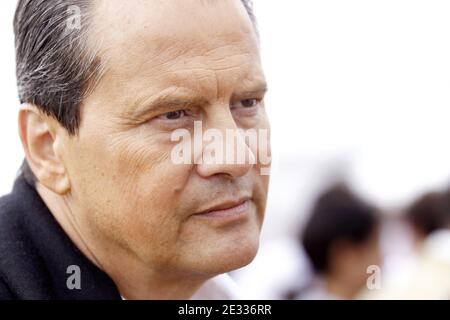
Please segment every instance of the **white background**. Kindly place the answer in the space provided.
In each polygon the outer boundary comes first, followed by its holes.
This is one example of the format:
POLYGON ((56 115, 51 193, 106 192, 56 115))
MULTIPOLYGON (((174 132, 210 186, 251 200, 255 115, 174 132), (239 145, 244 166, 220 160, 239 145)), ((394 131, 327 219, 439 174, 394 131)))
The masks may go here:
MULTIPOLYGON (((312 200, 320 189, 334 179, 345 178, 360 192, 384 208, 394 208, 405 204, 421 192, 446 185, 450 176, 450 150, 448 146, 450 105, 450 1, 426 0, 307 0, 254 0, 261 36, 263 60, 269 84, 269 92, 266 102, 272 122, 274 153, 275 157, 267 216, 263 236, 264 240, 280 238, 298 229, 297 223, 303 221, 312 200)), ((8 193, 23 156, 17 132, 17 102, 12 21, 16 0, 0 1, 0 83, 1 93, 0 120, 0 194, 8 193)))
POLYGON ((0 3, 0 93, 0 156, 0 194, 4 194, 10 191, 17 171, 23 158, 23 153, 17 131, 17 113, 19 106, 17 95, 15 71, 15 58, 13 24, 13 18, 16 2, 15 0, 7 0, 0 3))
POLYGON ((308 199, 325 181, 337 176, 344 176, 361 192, 384 207, 401 206, 423 191, 446 185, 450 175, 450 151, 448 140, 450 136, 450 1, 423 0, 419 1, 409 0, 300 1, 286 0, 273 1, 255 0, 255 9, 259 22, 262 41, 262 53, 269 84, 268 106, 272 122, 275 153, 278 157, 273 174, 268 221, 277 222, 282 215, 301 215, 308 204, 303 195, 308 199))

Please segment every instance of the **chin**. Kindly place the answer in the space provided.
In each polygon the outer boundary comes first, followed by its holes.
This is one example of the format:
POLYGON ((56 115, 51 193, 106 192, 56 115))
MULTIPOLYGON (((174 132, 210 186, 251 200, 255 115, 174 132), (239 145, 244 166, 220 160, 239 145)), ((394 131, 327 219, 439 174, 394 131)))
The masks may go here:
POLYGON ((212 275, 216 275, 232 271, 243 267, 252 262, 256 255, 259 247, 259 234, 254 236, 247 236, 238 240, 231 241, 224 238, 222 242, 211 244, 209 248, 205 248, 197 251, 197 270, 201 273, 212 275))
POLYGON ((259 247, 259 242, 249 245, 245 248, 237 248, 231 252, 228 253, 228 256, 225 260, 224 258, 222 263, 223 267, 220 273, 223 273, 232 271, 246 266, 252 262, 256 255, 259 247))

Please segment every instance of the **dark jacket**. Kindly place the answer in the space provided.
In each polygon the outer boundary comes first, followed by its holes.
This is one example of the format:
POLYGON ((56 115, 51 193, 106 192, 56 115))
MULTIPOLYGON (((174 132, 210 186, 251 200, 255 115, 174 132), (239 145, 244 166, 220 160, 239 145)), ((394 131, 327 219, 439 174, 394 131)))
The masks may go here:
POLYGON ((0 300, 13 299, 122 299, 114 283, 108 275, 99 269, 81 253, 65 233, 48 209, 34 188, 27 183, 23 178, 19 177, 15 183, 12 193, 0 198, 0 300), (80 289, 72 287, 73 281, 74 269, 68 268, 71 266, 79 267, 79 280, 80 289))

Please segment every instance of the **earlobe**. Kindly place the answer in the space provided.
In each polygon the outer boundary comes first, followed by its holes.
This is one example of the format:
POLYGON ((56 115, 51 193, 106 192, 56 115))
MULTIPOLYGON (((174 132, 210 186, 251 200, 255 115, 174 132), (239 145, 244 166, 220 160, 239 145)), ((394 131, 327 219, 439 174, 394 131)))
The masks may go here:
POLYGON ((70 184, 64 164, 58 155, 55 151, 55 145, 58 138, 58 131, 55 126, 57 126, 56 121, 48 116, 43 114, 39 109, 34 106, 26 104, 22 106, 19 112, 19 134, 29 166, 36 177, 38 182, 54 192, 60 194, 66 194, 70 189, 70 184))

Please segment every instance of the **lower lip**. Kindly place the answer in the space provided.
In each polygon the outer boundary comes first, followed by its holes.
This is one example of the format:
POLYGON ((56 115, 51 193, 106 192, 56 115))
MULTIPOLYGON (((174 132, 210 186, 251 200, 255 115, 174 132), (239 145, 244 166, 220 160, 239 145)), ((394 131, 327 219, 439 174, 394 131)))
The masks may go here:
POLYGON ((206 213, 198 214, 196 216, 205 218, 226 219, 238 219, 244 217, 249 210, 251 200, 247 200, 242 203, 234 207, 228 208, 227 209, 211 211, 206 213))

